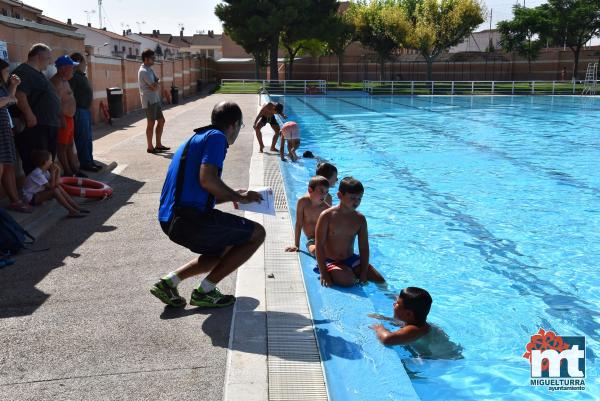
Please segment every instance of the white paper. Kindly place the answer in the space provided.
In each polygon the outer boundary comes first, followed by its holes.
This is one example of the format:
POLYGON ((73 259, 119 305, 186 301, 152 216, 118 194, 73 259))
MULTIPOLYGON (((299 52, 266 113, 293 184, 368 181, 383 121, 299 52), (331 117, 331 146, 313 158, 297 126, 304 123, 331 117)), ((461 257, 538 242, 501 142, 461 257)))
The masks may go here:
POLYGON ((238 203, 236 208, 241 210, 259 213, 271 215, 275 215, 274 197, 272 188, 268 187, 259 187, 261 188, 251 189, 251 190, 259 193, 264 198, 260 203, 256 202, 246 204, 238 203))

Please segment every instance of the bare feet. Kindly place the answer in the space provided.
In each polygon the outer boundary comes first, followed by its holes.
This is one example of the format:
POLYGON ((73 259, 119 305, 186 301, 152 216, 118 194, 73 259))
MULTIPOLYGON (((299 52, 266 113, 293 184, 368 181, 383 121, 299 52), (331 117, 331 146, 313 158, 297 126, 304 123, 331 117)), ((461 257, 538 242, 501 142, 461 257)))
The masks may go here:
POLYGON ((270 151, 277 152, 280 150, 276 149, 278 148, 272 147, 271 146, 270 151))
POLYGON ((260 146, 259 151, 261 153, 263 153, 264 147, 265 146, 261 147, 260 146))

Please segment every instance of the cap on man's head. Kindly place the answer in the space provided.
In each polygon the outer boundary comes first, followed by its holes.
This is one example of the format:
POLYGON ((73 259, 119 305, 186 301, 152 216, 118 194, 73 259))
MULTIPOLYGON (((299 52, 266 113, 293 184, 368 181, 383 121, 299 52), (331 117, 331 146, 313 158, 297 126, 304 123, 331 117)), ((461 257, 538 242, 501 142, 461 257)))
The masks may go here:
POLYGON ((75 66, 79 64, 71 59, 72 58, 67 55, 63 55, 56 59, 55 64, 56 68, 59 68, 65 66, 75 66))

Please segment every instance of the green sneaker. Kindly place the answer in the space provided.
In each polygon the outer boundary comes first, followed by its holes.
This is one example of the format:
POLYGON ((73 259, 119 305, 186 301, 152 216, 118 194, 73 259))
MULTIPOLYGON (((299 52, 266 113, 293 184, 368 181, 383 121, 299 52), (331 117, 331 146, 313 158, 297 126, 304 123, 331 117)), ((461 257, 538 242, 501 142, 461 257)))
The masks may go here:
POLYGON ((178 292, 177 288, 169 286, 167 282, 163 279, 162 279, 154 285, 150 290, 151 294, 155 296, 159 299, 164 303, 171 306, 176 307, 185 307, 186 303, 185 298, 181 297, 178 292))
POLYGON ((207 293, 203 293, 201 289, 194 289, 191 295, 190 305, 201 307, 212 308, 217 308, 226 307, 234 304, 235 300, 235 296, 231 295, 224 295, 216 288, 211 291, 207 293))

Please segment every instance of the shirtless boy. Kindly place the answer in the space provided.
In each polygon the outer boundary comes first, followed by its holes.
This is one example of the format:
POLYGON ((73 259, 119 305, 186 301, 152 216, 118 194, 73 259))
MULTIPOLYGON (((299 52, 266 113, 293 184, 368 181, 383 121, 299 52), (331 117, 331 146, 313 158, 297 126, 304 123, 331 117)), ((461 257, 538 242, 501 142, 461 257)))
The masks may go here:
MULTIPOLYGON (((319 175, 325 177, 329 182, 329 187, 334 188, 338 180, 338 171, 336 167, 332 164, 328 162, 320 162, 317 166, 315 175, 319 175)), ((328 192, 325 202, 331 206, 333 205, 331 193, 330 195, 328 192)))
POLYGON ((280 127, 274 115, 278 114, 287 120, 287 116, 283 114, 283 105, 278 103, 269 102, 262 107, 253 124, 260 149, 259 150, 262 154, 264 147, 264 143, 263 143, 261 130, 268 122, 275 133, 273 137, 270 150, 276 152, 278 151, 275 146, 277 142, 280 132, 280 127))
POLYGON ((329 182, 325 177, 319 176, 315 176, 310 179, 308 186, 308 193, 298 200, 296 210, 295 238, 295 242, 294 246, 288 247, 284 250, 287 252, 297 252, 299 248, 301 232, 303 230, 308 240, 306 246, 308 252, 314 255, 315 249, 315 227, 320 214, 330 206, 324 201, 329 190, 329 182))
POLYGON ((332 207, 321 213, 316 226, 316 256, 321 277, 321 285, 328 287, 333 284, 345 287, 351 286, 358 282, 363 283, 370 281, 381 283, 385 282, 384 278, 374 267, 369 264, 369 249, 367 223, 366 218, 360 213, 356 211, 361 202, 364 191, 362 184, 352 177, 346 177, 341 180, 337 196, 340 201, 339 205, 332 207), (358 235, 359 255, 354 254, 354 242, 358 235))
POLYGON ((79 64, 75 62, 67 55, 63 55, 56 60, 55 65, 58 71, 50 80, 54 86, 61 103, 62 125, 58 132, 58 137, 57 141, 58 145, 57 155, 65 176, 71 176, 76 175, 80 177, 87 177, 79 171, 79 162, 73 150, 74 142, 74 117, 76 109, 76 101, 73 93, 68 81, 73 77, 74 71, 74 67, 79 64))

